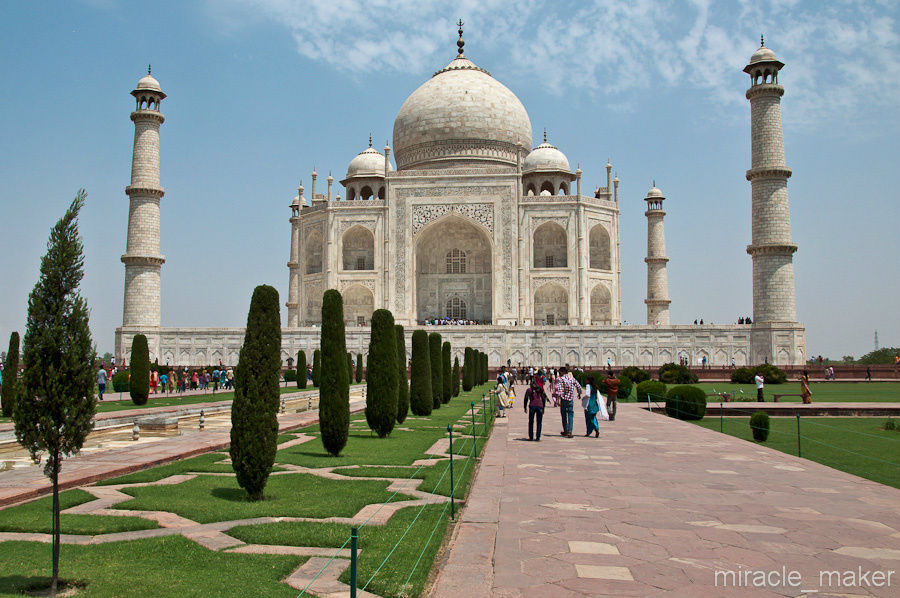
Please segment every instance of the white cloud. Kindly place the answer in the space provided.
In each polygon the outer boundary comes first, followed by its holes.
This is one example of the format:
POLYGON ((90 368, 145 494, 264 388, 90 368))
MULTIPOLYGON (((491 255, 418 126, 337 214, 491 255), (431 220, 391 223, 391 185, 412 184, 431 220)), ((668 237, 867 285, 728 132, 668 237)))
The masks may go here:
POLYGON ((301 55, 351 74, 388 70, 407 73, 429 73, 454 56, 455 18, 466 19, 467 54, 511 80, 516 78, 556 94, 579 88, 604 97, 611 103, 622 103, 630 92, 643 92, 658 86, 704 88, 716 104, 743 103, 742 95, 735 93, 735 77, 757 45, 760 32, 766 32, 769 44, 788 65, 782 80, 789 85, 793 108, 788 119, 800 124, 821 122, 836 114, 855 112, 863 116, 872 105, 892 106, 900 103, 900 37, 897 26, 897 3, 845 0, 829 3, 776 0, 659 0, 523 1, 512 3, 501 0, 324 0, 226 0, 207 4, 221 26, 234 31, 250 18, 278 23, 290 31, 301 55))

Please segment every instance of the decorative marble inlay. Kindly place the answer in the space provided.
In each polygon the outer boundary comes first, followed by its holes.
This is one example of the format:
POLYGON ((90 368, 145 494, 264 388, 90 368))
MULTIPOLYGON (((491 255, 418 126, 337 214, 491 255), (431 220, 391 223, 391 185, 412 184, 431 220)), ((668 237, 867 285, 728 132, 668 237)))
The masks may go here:
POLYGON ((412 214, 413 236, 417 235, 422 228, 431 222, 451 213, 463 216, 485 227, 492 233, 494 232, 494 216, 492 203, 479 203, 477 204, 434 204, 414 205, 412 214))

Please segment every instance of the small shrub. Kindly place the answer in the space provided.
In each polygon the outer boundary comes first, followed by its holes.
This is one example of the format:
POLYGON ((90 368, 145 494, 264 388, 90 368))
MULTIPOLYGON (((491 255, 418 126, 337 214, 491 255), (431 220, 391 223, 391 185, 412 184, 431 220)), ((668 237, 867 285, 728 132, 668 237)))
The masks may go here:
POLYGON ((621 374, 628 377, 633 383, 637 384, 651 379, 650 374, 641 368, 634 366, 629 366, 622 370, 621 374))
POLYGON ((893 419, 889 417, 886 421, 884 425, 884 429, 887 430, 894 430, 898 429, 893 419))
POLYGON ((787 376, 784 371, 771 364, 762 364, 754 367, 754 375, 757 373, 761 373, 766 384, 784 384, 787 380, 787 376))
POLYGON ((756 411, 751 417, 749 422, 754 440, 758 442, 765 442, 769 436, 770 426, 770 419, 768 414, 763 411, 756 411))
POLYGON ((651 399, 657 399, 666 396, 666 384, 656 380, 645 380, 636 385, 636 397, 638 401, 647 401, 647 394, 651 395, 651 399))
POLYGON ((731 382, 735 384, 752 384, 754 381, 754 373, 751 368, 741 367, 732 372, 731 377, 731 382))
POLYGON ((705 416, 706 408, 706 396, 704 391, 699 387, 687 385, 677 385, 668 390, 666 401, 666 412, 669 416, 684 420, 700 420, 705 416))
POLYGON ((113 376, 112 380, 113 392, 129 392, 129 372, 124 370, 118 372, 113 376))
POLYGON ((147 403, 149 396, 149 373, 150 371, 148 343, 145 335, 141 334, 136 334, 133 339, 131 355, 131 379, 129 391, 132 400, 134 404, 140 406, 147 403))
POLYGON ((688 385, 698 383, 698 377, 688 367, 673 363, 668 363, 661 366, 659 370, 659 380, 667 384, 673 384, 688 385))
POLYGON ((296 382, 297 378, 297 371, 293 369, 289 369, 284 371, 283 378, 286 383, 292 382, 296 382))

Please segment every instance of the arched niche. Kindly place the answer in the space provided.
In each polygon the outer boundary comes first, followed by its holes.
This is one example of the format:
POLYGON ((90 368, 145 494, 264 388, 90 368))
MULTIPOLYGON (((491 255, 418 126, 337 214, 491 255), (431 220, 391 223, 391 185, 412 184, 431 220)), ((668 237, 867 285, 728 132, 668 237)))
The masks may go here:
POLYGON ((568 323, 568 292, 560 285, 553 283, 548 283, 538 288, 535 293, 534 298, 534 320, 536 324, 553 325, 562 325, 568 323))
POLYGON ((611 242, 609 233, 602 224, 597 224, 590 230, 589 239, 589 267, 593 269, 607 270, 611 270, 611 242))
POLYGON ((601 283, 596 285, 592 290, 590 295, 591 313, 591 319, 592 325, 603 325, 612 323, 612 304, 610 292, 605 285, 601 283))
POLYGON ((533 234, 533 268, 567 268, 567 237, 565 229, 555 222, 546 222, 538 227, 533 234))
POLYGON ((449 215, 431 224, 418 234, 415 249, 415 290, 417 320, 421 322, 438 317, 448 317, 448 302, 455 297, 465 304, 466 319, 490 323, 492 319, 492 250, 489 238, 484 230, 470 221, 456 215, 449 215))
POLYGON ((359 284, 354 284, 349 287, 342 293, 345 325, 349 327, 354 326, 365 326, 370 324, 374 308, 374 297, 371 291, 367 288, 359 284))
POLYGON ((323 241, 321 233, 317 230, 309 232, 304 243, 305 269, 306 274, 314 274, 322 272, 323 268, 323 241))
POLYGON ((357 225, 350 228, 345 232, 342 238, 342 262, 343 270, 374 270, 374 235, 370 230, 362 226, 357 225))

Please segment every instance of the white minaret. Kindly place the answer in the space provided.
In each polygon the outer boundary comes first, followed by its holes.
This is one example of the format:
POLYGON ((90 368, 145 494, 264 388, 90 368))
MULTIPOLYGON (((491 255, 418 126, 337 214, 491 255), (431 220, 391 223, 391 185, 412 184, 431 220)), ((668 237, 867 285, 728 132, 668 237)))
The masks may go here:
POLYGON ((745 94, 751 105, 751 135, 752 163, 745 176, 752 186, 752 239, 747 251, 753 261, 753 324, 792 323, 797 321, 792 257, 798 246, 792 243, 787 181, 793 172, 785 165, 785 157, 780 102, 784 89, 778 82, 778 72, 784 65, 771 50, 761 45, 743 70, 751 76, 751 86, 745 94))
POLYGON ((162 91, 157 80, 151 76, 148 67, 148 75, 142 78, 131 93, 136 98, 136 109, 130 115, 135 127, 131 180, 125 191, 130 198, 126 251, 121 260, 125 266, 123 325, 126 334, 140 332, 149 333, 151 360, 158 356, 158 336, 153 329, 159 327, 161 318, 160 295, 160 271, 165 259, 160 250, 160 201, 165 191, 160 185, 159 129, 165 119, 160 110, 160 102, 167 96, 162 91))
MULTIPOLYGON (((300 286, 301 282, 299 254, 300 238, 300 212, 305 202, 303 195, 304 189, 301 182, 298 188, 298 195, 294 197, 290 205, 291 215, 289 221, 291 225, 291 232, 290 255, 288 263, 289 271, 289 279, 288 300, 286 304, 288 311, 288 328, 299 327, 299 308, 300 286)), ((314 170, 313 175, 313 191, 315 188, 316 174, 314 170)))
POLYGON ((647 246, 647 256, 644 260, 647 264, 647 297, 645 301, 647 308, 647 325, 669 325, 670 321, 669 312, 669 306, 671 302, 668 296, 667 267, 667 262, 664 227, 664 217, 666 213, 663 209, 663 203, 665 199, 661 191, 656 187, 654 181, 654 186, 649 190, 645 200, 647 204, 647 209, 645 213, 648 223, 647 246))

